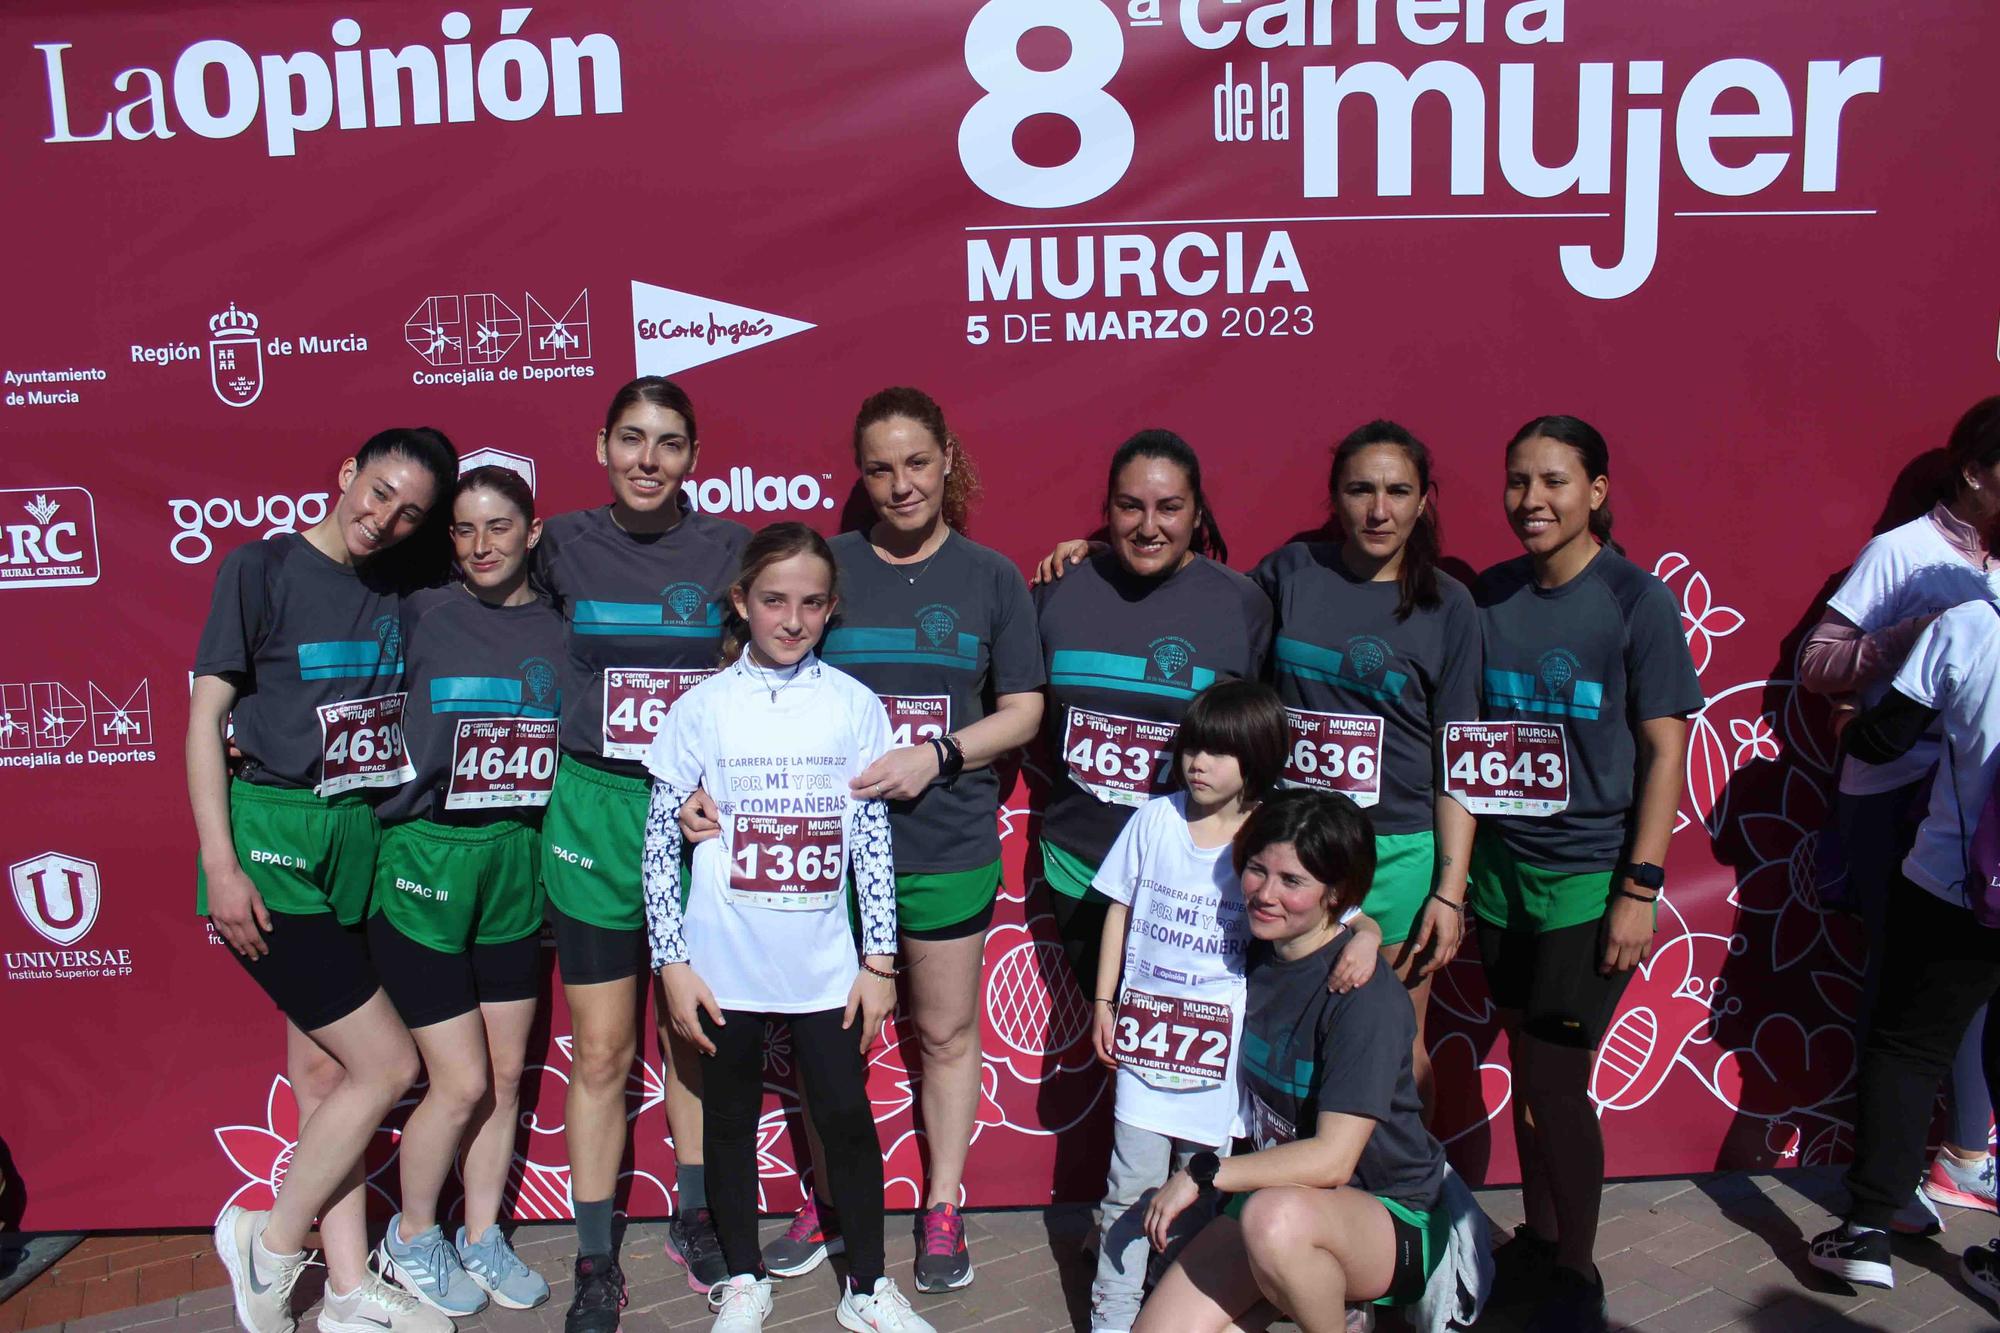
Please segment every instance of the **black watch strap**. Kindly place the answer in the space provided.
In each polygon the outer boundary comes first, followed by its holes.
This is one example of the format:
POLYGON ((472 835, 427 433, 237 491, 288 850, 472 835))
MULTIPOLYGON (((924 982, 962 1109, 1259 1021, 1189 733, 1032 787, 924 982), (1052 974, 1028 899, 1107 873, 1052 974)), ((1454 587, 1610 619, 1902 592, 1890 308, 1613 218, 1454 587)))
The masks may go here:
POLYGON ((1205 1150, 1194 1154, 1189 1158, 1186 1170, 1191 1180, 1203 1191, 1214 1189, 1214 1181, 1219 1168, 1220 1160, 1218 1154, 1212 1151, 1205 1150))
POLYGON ((1665 873, 1663 867, 1653 863, 1627 863, 1621 867, 1620 874, 1640 887, 1657 891, 1664 887, 1665 873))

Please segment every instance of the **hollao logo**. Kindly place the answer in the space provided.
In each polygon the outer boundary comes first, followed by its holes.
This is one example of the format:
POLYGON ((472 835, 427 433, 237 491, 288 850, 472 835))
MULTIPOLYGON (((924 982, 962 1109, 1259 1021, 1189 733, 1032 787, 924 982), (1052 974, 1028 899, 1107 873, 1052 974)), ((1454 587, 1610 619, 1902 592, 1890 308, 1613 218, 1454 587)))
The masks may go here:
POLYGON ((494 293, 439 294, 424 298, 405 321, 405 342, 433 370, 412 372, 415 384, 456 386, 505 381, 593 377, 589 303, 587 287, 566 303, 545 304, 535 294, 524 291, 520 309, 494 293), (526 366, 504 365, 525 336, 528 350, 526 366))
POLYGON ((757 475, 748 465, 729 468, 726 478, 686 478, 682 490, 695 510, 712 513, 743 513, 836 508, 837 500, 822 489, 821 482, 831 482, 831 474, 757 475))
POLYGON ((28 924, 46 939, 59 946, 67 946, 83 939, 97 919, 101 899, 98 871, 95 863, 54 852, 50 852, 9 866, 9 877, 15 902, 28 924))
POLYGON ((208 347, 212 386, 224 405, 236 408, 248 407, 259 398, 264 384, 262 350, 259 341, 257 316, 240 310, 232 301, 226 310, 211 317, 209 324, 211 335, 208 347))
POLYGON ((482 447, 461 456, 459 465, 461 477, 479 467, 494 466, 506 468, 516 472, 526 483, 532 495, 536 488, 536 464, 531 457, 489 447, 482 447))
POLYGON ((640 375, 671 375, 813 329, 813 324, 669 288, 635 281, 631 282, 636 373, 640 375))
POLYGON ((136 684, 104 689, 97 681, 86 681, 85 696, 80 696, 65 683, 53 680, 0 682, 0 769, 66 765, 142 763, 155 761, 149 681, 142 677, 136 684), (87 731, 88 747, 81 743, 87 731))
POLYGON ((96 584, 100 573, 92 493, 81 487, 40 487, 0 490, 0 588, 78 586, 96 584))
POLYGON ((123 947, 75 949, 97 923, 101 902, 99 868, 91 861, 51 850, 8 866, 8 879, 15 905, 28 926, 56 948, 7 951, 1 961, 9 981, 68 980, 130 976, 132 970, 132 951, 123 947))

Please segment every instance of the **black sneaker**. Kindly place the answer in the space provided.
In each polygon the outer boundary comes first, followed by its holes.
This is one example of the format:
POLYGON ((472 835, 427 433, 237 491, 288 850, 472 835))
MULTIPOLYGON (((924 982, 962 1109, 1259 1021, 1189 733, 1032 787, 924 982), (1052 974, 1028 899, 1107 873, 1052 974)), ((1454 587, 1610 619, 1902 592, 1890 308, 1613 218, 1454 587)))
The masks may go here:
POLYGON ((1487 1308, 1504 1308, 1536 1303, 1545 1295, 1555 1263, 1556 1247, 1554 1242, 1542 1237, 1524 1223, 1516 1227, 1512 1238, 1495 1248, 1492 1256, 1496 1272, 1487 1308))
POLYGON ((724 1259, 711 1212, 706 1208, 699 1208, 690 1213, 677 1213, 670 1218, 664 1249, 666 1257, 686 1268, 688 1284, 693 1291, 704 1294, 729 1278, 728 1266, 724 1259))
POLYGON ((581 1255, 576 1261, 574 1272, 575 1296, 565 1316, 564 1333, 616 1333, 619 1327, 620 1313, 626 1303, 626 1286, 624 1276, 615 1259, 604 1255, 581 1255))
POLYGON ((1852 1235, 1844 1224, 1814 1237, 1809 1248, 1808 1259, 1813 1267, 1849 1282, 1889 1289, 1894 1287, 1889 1234, 1885 1231, 1869 1229, 1852 1235))
POLYGON ((1961 1259, 1961 1275, 1971 1289, 1991 1306, 2000 1309, 2000 1239, 1988 1241, 1985 1246, 1973 1247, 1963 1252, 1961 1259))
POLYGON ((1547 1277, 1546 1295, 1526 1325, 1527 1333, 1608 1333, 1608 1313, 1601 1275, 1586 1276, 1566 1267, 1554 1266, 1547 1277))

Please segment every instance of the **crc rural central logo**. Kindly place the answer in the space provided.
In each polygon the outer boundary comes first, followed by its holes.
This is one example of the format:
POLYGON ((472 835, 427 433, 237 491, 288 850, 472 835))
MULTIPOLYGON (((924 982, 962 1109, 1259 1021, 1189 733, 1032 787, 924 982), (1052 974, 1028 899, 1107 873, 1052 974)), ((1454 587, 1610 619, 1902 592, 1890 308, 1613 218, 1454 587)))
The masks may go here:
POLYGON ((55 486, 0 490, 0 588, 79 586, 97 583, 100 574, 92 495, 82 487, 55 486))

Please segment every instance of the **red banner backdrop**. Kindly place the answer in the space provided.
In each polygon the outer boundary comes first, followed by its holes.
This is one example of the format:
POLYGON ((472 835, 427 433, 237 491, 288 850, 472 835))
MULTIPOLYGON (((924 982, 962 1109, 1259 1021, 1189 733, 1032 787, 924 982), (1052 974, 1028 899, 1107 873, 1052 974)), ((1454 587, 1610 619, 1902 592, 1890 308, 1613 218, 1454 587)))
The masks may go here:
MULTIPOLYGON (((605 401, 635 371, 680 375, 700 406, 702 508, 837 526, 854 482, 845 429, 860 398, 888 382, 924 385, 944 403, 988 483, 973 534, 1022 560, 1093 524, 1106 453, 1135 427, 1168 424, 1197 444, 1238 563, 1321 521, 1327 444, 1367 417, 1404 419, 1440 454, 1449 553, 1476 568, 1511 552, 1497 504, 1501 445, 1516 423, 1548 410, 1582 414, 1611 439, 1620 538, 1676 591, 1704 686, 1659 941, 1594 1075, 1615 1175, 1840 1159, 1851 1136, 1854 996, 1867 942, 1815 904, 1806 870, 1830 778, 1822 721, 1792 683, 1795 640, 1824 586, 1890 508, 1892 482, 1995 379, 1996 84, 2000 12, 1976 0, 1926 6, 1582 0, 881 0, 858 6, 593 3, 553 7, 342 5, 14 8, 0 23, 0 165, 11 183, 0 476, 0 854, 10 898, 0 909, 0 1128, 24 1181, 30 1228, 204 1224, 227 1199, 263 1200, 284 1174, 297 1114, 278 1070, 280 1022, 191 912, 194 848, 180 766, 188 661, 221 553, 324 513, 339 459, 382 425, 426 423, 532 471, 549 513, 605 498, 590 446, 605 401)), ((1013 872, 986 953, 985 1086, 966 1194, 978 1206, 1097 1195, 1108 1095, 1083 1041, 1086 1008, 1055 962, 1040 888, 1013 872)), ((1442 1097, 1438 1129, 1465 1170, 1495 1180, 1511 1172, 1508 1062, 1474 961, 1441 978, 1429 1028, 1442 1097)), ((519 1139, 522 1215, 564 1215, 565 1013, 556 999, 519 1139)), ((876 1051, 873 1089, 895 1205, 916 1203, 923 1147, 912 1114, 915 1048, 905 1025, 876 1051)), ((631 1210, 666 1212, 671 1174, 655 1055, 632 1074, 631 1210)), ((787 1038, 772 1037, 764 1203, 796 1202, 787 1038)), ((393 1189, 394 1124, 370 1162, 393 1189)), ((1011 836, 1033 819, 1024 788, 1003 815, 1011 836)))

